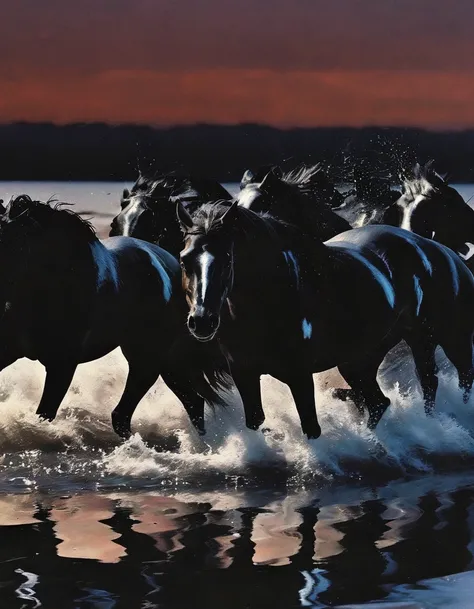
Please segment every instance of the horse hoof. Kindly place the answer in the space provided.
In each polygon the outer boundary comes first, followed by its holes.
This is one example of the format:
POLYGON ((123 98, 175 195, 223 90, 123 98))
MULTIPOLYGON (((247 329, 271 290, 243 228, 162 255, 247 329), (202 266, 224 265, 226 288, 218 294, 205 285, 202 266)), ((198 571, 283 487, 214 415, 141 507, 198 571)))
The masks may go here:
POLYGON ((317 439, 321 436, 321 429, 318 425, 318 428, 313 430, 310 432, 306 433, 308 440, 312 440, 317 439))
POLYGON ((55 417, 56 416, 45 414, 47 413, 36 413, 41 421, 46 421, 50 422, 54 421, 55 417))
POLYGON ((251 422, 246 421, 246 427, 251 430, 256 431, 260 428, 264 421, 264 419, 260 420, 258 420, 251 422))
POLYGON ((128 440, 131 436, 132 435, 131 430, 129 426, 121 425, 114 425, 113 427, 115 432, 118 436, 124 440, 128 440))

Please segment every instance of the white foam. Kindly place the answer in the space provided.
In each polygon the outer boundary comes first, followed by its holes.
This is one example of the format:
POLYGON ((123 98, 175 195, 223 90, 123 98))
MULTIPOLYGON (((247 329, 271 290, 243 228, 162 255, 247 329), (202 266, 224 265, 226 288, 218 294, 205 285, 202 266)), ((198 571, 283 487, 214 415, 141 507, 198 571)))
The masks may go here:
MULTIPOLYGON (((160 380, 138 407, 132 422, 134 437, 122 443, 111 430, 110 415, 122 392, 126 375, 126 363, 120 352, 116 351, 101 360, 80 366, 56 420, 52 423, 37 420, 35 411, 41 395, 44 373, 41 365, 23 359, 0 374, 0 449, 7 454, 0 465, 3 475, 15 475, 16 485, 26 487, 34 482, 41 471, 46 475, 56 452, 65 450, 92 460, 103 479, 151 477, 178 483, 222 476, 245 476, 257 469, 267 469, 272 477, 279 471, 287 472, 297 482, 308 477, 329 480, 338 477, 376 475, 381 471, 397 476, 406 471, 419 472, 434 471, 448 459, 474 458, 474 417, 473 400, 464 406, 456 377, 448 369, 441 376, 435 418, 426 418, 419 389, 403 387, 403 392, 391 382, 395 378, 413 378, 412 364, 403 362, 386 366, 382 378, 384 389, 393 402, 374 433, 368 431, 364 423, 356 420, 349 404, 335 400, 331 395, 331 387, 342 386, 342 381, 334 371, 315 376, 317 409, 323 433, 319 439, 308 441, 301 431, 298 417, 288 387, 269 377, 264 377, 262 384, 267 434, 246 429, 239 397, 235 393, 230 396, 228 409, 206 414, 207 435, 202 439, 195 432, 181 404, 160 380), (21 454, 21 475, 14 469, 19 466, 12 456, 21 454), (45 454, 49 455, 48 467, 44 463, 45 454)), ((90 473, 87 463, 81 465, 80 472, 90 473)))

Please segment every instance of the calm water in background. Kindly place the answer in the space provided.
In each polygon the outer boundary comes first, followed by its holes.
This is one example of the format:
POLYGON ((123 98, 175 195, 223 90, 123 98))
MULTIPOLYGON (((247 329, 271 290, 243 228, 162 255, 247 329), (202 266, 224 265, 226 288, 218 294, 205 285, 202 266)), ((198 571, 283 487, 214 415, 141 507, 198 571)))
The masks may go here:
MULTIPOLYGON (((98 361, 80 367, 55 423, 39 422, 34 415, 45 374, 40 364, 22 360, 0 373, 0 609, 38 607, 61 609, 70 607, 110 609, 174 607, 184 609, 327 607, 379 601, 385 607, 474 607, 474 399, 464 407, 448 363, 444 363, 435 420, 426 421, 410 361, 393 357, 381 374, 381 382, 394 403, 374 435, 353 421, 347 406, 334 401, 326 389, 338 380, 335 372, 315 376, 317 400, 324 435, 317 442, 304 439, 287 389, 269 377, 262 380, 269 435, 245 430, 239 397, 229 395, 230 409, 208 417, 206 438, 196 436, 178 402, 160 381, 139 406, 132 425, 137 434, 123 444, 111 432, 109 416, 123 388, 127 366, 118 350, 98 361)), ((75 203, 78 210, 91 219, 105 237, 125 183, 0 183, 0 198, 25 193, 42 200, 51 196, 75 203)), ((473 184, 458 187, 467 200, 474 192, 473 184)))
MULTIPOLYGON (((33 198, 40 200, 47 200, 52 197, 56 199, 74 204, 75 208, 86 216, 92 218, 100 234, 103 238, 108 235, 109 227, 111 220, 118 212, 120 208, 119 204, 121 195, 124 188, 131 188, 132 183, 122 182, 6 182, 0 182, 0 197, 6 202, 13 196, 21 194, 28 194, 33 198)), ((235 193, 239 188, 239 184, 223 184, 231 193, 235 193)))

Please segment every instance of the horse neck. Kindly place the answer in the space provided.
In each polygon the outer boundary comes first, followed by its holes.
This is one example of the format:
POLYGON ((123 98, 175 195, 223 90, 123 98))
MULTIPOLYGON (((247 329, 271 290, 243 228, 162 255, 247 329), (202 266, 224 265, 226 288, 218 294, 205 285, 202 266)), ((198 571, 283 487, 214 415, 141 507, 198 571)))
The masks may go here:
POLYGON ((300 233, 295 233, 292 237, 281 241, 273 240, 270 236, 261 239, 252 237, 236 243, 234 250, 234 284, 229 296, 230 301, 238 300, 241 306, 252 308, 256 306, 255 299, 255 293, 264 294, 263 300, 258 304, 265 308, 266 302, 279 302, 286 285, 289 291, 303 284, 303 276, 307 278, 315 274, 320 276, 324 275, 325 264, 330 255, 330 250, 322 243, 300 233), (310 274, 306 271, 311 268, 310 274))
POLYGON ((61 289, 77 290, 78 294, 85 294, 87 290, 87 284, 91 283, 89 279, 93 273, 94 265, 91 243, 98 244, 97 247, 105 249, 98 239, 90 242, 81 238, 53 233, 46 236, 31 248, 26 261, 26 271, 23 277, 25 283, 33 288, 43 289, 47 298, 47 291, 52 290, 56 292, 61 289), (81 285, 85 278, 87 281, 81 285))

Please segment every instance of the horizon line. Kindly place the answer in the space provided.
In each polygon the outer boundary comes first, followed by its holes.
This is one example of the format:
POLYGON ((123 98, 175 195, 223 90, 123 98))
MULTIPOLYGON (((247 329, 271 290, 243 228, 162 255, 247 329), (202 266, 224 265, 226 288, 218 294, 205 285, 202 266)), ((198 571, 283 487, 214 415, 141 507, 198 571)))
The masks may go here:
POLYGON ((336 130, 352 130, 356 131, 373 130, 380 130, 407 131, 429 133, 465 133, 474 131, 474 125, 462 127, 456 126, 439 126, 435 127, 407 125, 380 125, 376 124, 356 125, 343 124, 335 125, 281 126, 260 122, 238 122, 220 123, 206 122, 163 124, 156 124, 136 122, 125 122, 117 123, 100 120, 94 121, 73 121, 64 123, 52 121, 32 121, 28 120, 8 121, 0 121, 0 128, 20 126, 48 126, 58 128, 93 126, 97 126, 113 128, 131 128, 148 129, 156 131, 166 131, 199 128, 225 129, 234 128, 258 128, 285 132, 294 131, 317 130, 325 131, 336 130))

